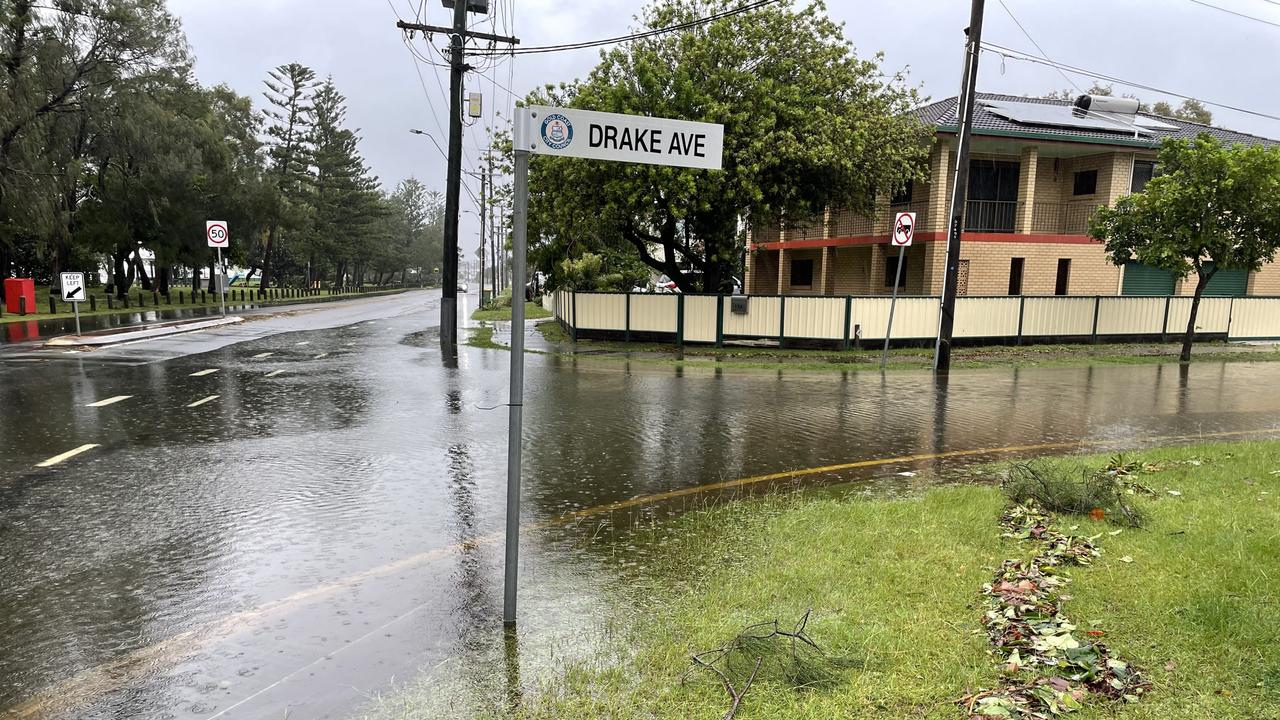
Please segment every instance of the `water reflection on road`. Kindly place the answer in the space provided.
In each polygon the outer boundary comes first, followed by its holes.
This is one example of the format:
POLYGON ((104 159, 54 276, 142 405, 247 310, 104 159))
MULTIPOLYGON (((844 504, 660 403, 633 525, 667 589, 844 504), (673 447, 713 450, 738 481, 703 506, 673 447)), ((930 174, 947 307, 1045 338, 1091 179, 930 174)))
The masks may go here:
MULTIPOLYGON (((443 675, 486 675, 508 702, 566 638, 605 615, 606 597, 637 561, 597 517, 525 534, 521 633, 504 637, 501 626, 501 545, 505 475, 506 409, 481 410, 505 402, 507 353, 464 348, 454 363, 439 356, 429 310, 397 316, 411 299, 389 299, 387 317, 346 327, 278 335, 195 356, 131 367, 79 361, 0 370, 0 565, 0 707, 47 717, 343 717, 397 680, 428 667, 443 675), (36 470, 35 463, 84 442, 104 446, 66 465, 36 470), (116 394, 134 397, 103 409, 85 405, 116 394), (218 399, 193 410, 184 405, 215 393, 218 399)), ((531 356, 527 375, 525 518, 532 525, 604 503, 746 476, 868 459, 1087 439, 1124 448, 1155 436, 1189 436, 1276 427, 1280 394, 1259 391, 1280 381, 1280 366, 1258 363, 1147 366, 958 372, 940 389, 927 373, 745 373, 531 356)), ((911 466, 946 470, 945 460, 837 472, 818 479, 902 484, 896 473, 911 466)), ((638 507, 613 519, 624 522, 655 509, 638 507)))

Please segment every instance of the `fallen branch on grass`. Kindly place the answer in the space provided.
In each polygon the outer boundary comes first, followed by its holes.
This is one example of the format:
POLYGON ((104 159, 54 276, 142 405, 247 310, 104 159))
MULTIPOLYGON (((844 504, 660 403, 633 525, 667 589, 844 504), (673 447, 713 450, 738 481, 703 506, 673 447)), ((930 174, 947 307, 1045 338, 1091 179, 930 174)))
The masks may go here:
POLYGON ((777 620, 747 626, 723 647, 693 654, 691 658, 693 665, 716 674, 732 702, 723 720, 733 720, 746 694, 758 677, 766 662, 776 659, 781 660, 783 673, 787 680, 797 687, 805 687, 830 679, 830 674, 817 659, 823 657, 822 649, 805 633, 812 610, 807 610, 793 631, 783 630, 777 620), (751 667, 740 687, 735 685, 734 677, 745 675, 745 667, 751 667))

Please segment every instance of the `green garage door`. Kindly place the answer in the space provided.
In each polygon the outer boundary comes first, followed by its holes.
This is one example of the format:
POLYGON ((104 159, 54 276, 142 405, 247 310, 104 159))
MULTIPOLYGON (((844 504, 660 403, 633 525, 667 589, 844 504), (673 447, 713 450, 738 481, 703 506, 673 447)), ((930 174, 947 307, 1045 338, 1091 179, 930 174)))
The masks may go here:
POLYGON ((1244 297, 1247 293, 1249 272, 1241 269, 1221 269, 1216 272, 1209 282, 1204 291, 1204 296, 1215 297, 1244 297))
POLYGON ((1125 265, 1122 289, 1122 294, 1126 296, 1161 296, 1172 295, 1174 291, 1175 279, 1172 273, 1164 270, 1137 262, 1131 262, 1125 265))

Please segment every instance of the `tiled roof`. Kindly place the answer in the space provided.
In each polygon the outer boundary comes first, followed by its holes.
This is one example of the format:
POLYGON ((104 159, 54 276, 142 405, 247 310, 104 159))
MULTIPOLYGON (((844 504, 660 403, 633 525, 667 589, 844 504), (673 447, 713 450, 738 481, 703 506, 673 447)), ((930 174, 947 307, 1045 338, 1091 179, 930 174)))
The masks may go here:
MULTIPOLYGON (((975 109, 973 132, 978 135, 1033 134, 1037 136, 1049 136, 1067 141, 1158 147, 1166 137, 1190 139, 1207 132, 1225 144, 1266 145, 1280 145, 1280 141, 1173 118, 1144 113, 1139 114, 1177 127, 1177 130, 1144 130, 1147 134, 1137 138, 1131 133, 1119 130, 1114 131, 1073 127, 1058 127, 1017 123, 990 112, 981 102, 986 101, 1071 106, 1074 102, 1068 101, 985 93, 978 93, 979 101, 975 109)), ((926 124, 942 129, 955 129, 957 124, 956 114, 957 98, 953 97, 917 109, 916 114, 926 124)))

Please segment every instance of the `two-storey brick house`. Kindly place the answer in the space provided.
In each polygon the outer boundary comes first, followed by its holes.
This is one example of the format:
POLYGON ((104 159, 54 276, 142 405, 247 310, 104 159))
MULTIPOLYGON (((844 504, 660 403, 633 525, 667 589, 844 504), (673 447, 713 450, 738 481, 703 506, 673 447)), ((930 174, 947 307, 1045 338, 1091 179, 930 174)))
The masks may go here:
MULTIPOLYGON (((1081 113, 1066 101, 980 94, 974 118, 967 204, 958 282, 960 295, 1142 295, 1191 294, 1195 283, 1134 262, 1121 268, 1108 261, 1102 244, 1087 236, 1088 221, 1096 209, 1128 193, 1141 190, 1156 172, 1156 154, 1165 137, 1191 138, 1206 132, 1228 144, 1276 144, 1274 140, 1145 113, 1118 117, 1104 113, 1081 113)), ((917 212, 916 242, 906 255, 903 293, 917 295, 940 294, 945 261, 948 203, 955 170, 956 98, 919 108, 918 116, 936 130, 926 182, 913 184, 901 197, 883 199, 873 217, 832 208, 819 217, 774 228, 753 228, 748 253, 747 292, 754 294, 821 295, 875 295, 891 292, 898 252, 887 246, 893 215, 901 210, 917 212)), ((1271 265, 1256 273, 1223 270, 1216 275, 1207 292, 1212 295, 1280 295, 1280 267, 1271 265)))

